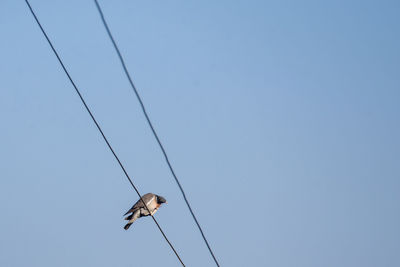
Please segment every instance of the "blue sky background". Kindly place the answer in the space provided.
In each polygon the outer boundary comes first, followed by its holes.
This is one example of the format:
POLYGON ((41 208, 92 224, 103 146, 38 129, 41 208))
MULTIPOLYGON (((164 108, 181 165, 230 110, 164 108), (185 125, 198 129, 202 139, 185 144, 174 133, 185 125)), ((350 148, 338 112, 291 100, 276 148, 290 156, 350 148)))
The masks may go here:
MULTIPOLYGON (((100 1, 132 75, 202 226, 222 266, 326 267, 383 266, 400 266, 400 16, 400 1, 132 1, 100 1)), ((1 0, 0 5, 0 119, 1 123, 0 176, 0 266, 180 266, 150 218, 139 219, 127 232, 123 230, 123 213, 136 201, 137 197, 83 107, 23 1, 1 0)), ((31 0, 32 5, 73 77, 140 191, 159 193, 169 201, 155 216, 188 266, 214 266, 212 261, 146 123, 122 70, 92 1, 31 0)))

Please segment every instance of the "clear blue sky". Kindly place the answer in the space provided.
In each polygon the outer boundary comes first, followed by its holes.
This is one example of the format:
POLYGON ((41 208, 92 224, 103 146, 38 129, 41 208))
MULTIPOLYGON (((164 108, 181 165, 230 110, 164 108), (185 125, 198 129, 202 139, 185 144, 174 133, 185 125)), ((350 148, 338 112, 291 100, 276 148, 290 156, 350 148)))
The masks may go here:
MULTIPOLYGON (((222 266, 325 267, 351 267, 400 266, 400 1, 130 1, 104 1, 100 2, 133 77, 203 228, 222 266)), ((87 114, 23 1, 1 0, 0 5, 0 125, 0 266, 180 266, 150 218, 142 218, 125 232, 122 214, 138 199, 87 114)), ((212 261, 146 123, 103 27, 93 1, 30 0, 32 5, 70 72, 142 194, 154 191, 169 200, 155 216, 188 266, 214 266, 212 261)))

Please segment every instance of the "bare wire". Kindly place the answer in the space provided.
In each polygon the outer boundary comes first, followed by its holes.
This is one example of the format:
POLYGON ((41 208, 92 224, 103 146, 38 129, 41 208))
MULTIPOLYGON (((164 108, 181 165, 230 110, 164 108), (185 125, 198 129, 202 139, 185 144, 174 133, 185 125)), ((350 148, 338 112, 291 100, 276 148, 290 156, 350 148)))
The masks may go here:
POLYGON ((180 190, 188 208, 194 220, 211 255, 215 263, 218 267, 220 266, 218 262, 200 225, 193 211, 184 191, 182 186, 179 181, 176 175, 168 157, 166 151, 159 138, 148 115, 143 102, 137 90, 127 69, 125 62, 108 26, 101 8, 97 0, 94 0, 104 26, 113 45, 115 49, 127 78, 135 94, 137 99, 139 102, 144 115, 153 134, 163 154, 167 164, 180 190))

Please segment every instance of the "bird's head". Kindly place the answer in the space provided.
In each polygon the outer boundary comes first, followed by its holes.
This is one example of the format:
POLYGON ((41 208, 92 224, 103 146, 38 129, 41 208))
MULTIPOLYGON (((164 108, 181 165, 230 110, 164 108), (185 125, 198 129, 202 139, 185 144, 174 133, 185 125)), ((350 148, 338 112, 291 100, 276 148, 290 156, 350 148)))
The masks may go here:
POLYGON ((166 203, 167 203, 166 199, 164 197, 160 196, 157 195, 157 201, 159 204, 166 203))

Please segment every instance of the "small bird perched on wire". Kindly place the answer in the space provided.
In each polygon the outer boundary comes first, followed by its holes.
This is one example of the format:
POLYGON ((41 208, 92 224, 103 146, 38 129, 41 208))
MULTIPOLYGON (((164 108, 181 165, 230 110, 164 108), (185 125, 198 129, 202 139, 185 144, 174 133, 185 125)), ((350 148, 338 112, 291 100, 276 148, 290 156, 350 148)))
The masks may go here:
POLYGON ((128 230, 132 223, 137 219, 144 216, 154 215, 155 213, 161 205, 162 204, 167 202, 165 198, 152 193, 147 193, 132 206, 132 208, 125 213, 124 216, 130 213, 133 213, 124 219, 129 221, 124 227, 125 230, 128 230), (147 210, 144 204, 145 202, 148 209, 147 210))

